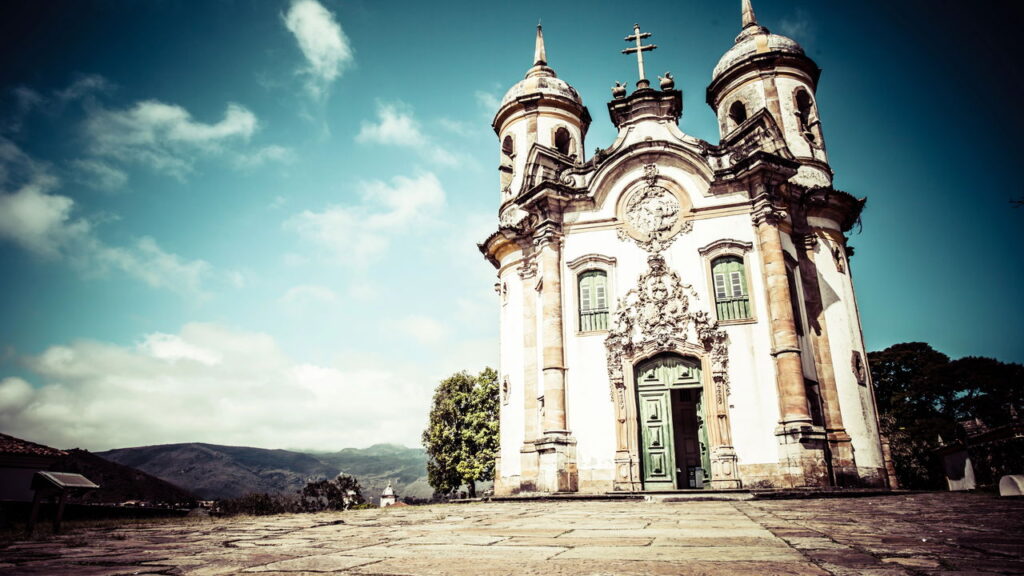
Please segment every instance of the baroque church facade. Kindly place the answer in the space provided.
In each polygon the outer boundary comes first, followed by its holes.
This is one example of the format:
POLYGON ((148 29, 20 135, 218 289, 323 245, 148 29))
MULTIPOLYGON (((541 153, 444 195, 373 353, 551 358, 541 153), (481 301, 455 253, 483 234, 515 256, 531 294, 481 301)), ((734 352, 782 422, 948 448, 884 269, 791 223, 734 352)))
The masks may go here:
POLYGON ((607 109, 619 135, 613 144, 584 160, 584 140, 592 118, 577 92, 548 66, 541 29, 538 25, 534 64, 504 97, 492 123, 500 142, 501 198, 498 229, 479 246, 497 270, 500 307, 500 448, 495 475, 495 493, 645 491, 712 488, 887 485, 887 478, 850 269, 846 235, 858 221, 865 201, 834 188, 815 97, 820 70, 795 41, 768 31, 757 22, 749 0, 742 1, 742 31, 714 69, 706 100, 718 116, 721 138, 715 145, 679 131, 683 96, 668 73, 656 90, 643 75, 644 34, 635 26, 628 53, 636 54, 641 78, 632 94, 617 83, 607 109))

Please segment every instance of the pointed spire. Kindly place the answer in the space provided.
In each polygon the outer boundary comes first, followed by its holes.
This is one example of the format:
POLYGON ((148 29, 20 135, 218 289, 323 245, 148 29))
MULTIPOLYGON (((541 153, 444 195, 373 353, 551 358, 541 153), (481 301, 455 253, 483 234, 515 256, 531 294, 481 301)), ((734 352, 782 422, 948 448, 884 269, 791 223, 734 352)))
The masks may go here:
POLYGON ((742 0, 742 27, 745 28, 758 25, 755 13, 752 6, 751 0, 742 0))
POLYGON ((540 22, 538 22, 535 49, 534 66, 540 65, 542 66, 547 64, 542 28, 540 22))

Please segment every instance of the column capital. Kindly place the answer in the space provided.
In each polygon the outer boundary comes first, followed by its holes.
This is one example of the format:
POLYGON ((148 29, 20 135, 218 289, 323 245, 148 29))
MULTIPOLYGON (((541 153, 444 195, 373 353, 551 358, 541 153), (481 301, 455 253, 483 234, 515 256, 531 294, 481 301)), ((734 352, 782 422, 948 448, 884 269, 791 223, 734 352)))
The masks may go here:
POLYGON ((768 194, 763 194, 756 197, 752 200, 752 206, 751 217, 754 224, 758 226, 764 224, 777 225, 788 218, 788 212, 783 208, 774 204, 772 200, 768 194))

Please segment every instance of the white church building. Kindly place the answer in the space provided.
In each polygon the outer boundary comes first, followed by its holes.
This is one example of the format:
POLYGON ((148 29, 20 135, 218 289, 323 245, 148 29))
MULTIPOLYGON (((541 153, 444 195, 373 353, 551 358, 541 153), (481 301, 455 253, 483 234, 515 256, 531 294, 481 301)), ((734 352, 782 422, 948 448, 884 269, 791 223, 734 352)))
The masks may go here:
POLYGON ((641 78, 632 94, 617 84, 607 108, 619 134, 612 144, 586 159, 584 141, 592 118, 577 92, 548 66, 541 29, 537 30, 534 64, 504 97, 492 123, 500 143, 500 201, 498 229, 479 246, 498 272, 501 401, 500 450, 495 473, 495 494, 828 486, 885 486, 887 481, 845 237, 858 220, 865 201, 834 188, 815 96, 820 70, 795 41, 768 31, 758 23, 748 0, 742 2, 742 31, 715 68, 706 96, 719 121, 721 141, 715 145, 679 131, 683 97, 669 74, 653 89, 642 70, 646 34, 636 26, 627 51, 636 54, 641 78))

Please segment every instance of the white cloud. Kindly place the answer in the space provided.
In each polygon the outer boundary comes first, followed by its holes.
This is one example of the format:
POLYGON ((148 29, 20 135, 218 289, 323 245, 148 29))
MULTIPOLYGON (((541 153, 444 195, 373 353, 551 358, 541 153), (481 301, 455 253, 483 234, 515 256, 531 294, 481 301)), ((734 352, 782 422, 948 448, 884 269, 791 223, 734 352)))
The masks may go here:
POLYGON ((152 357, 174 363, 180 360, 192 361, 208 366, 218 365, 223 359, 216 351, 212 351, 186 341, 181 336, 157 332, 147 335, 137 348, 152 357))
POLYGON ((400 102, 391 103, 377 102, 377 122, 362 122, 360 130, 356 137, 357 142, 405 147, 416 151, 425 158, 434 163, 451 166, 459 162, 458 158, 443 147, 437 145, 423 132, 410 107, 400 102))
POLYGON ((413 338, 420 343, 426 345, 436 345, 440 344, 445 340, 449 333, 448 327, 433 318, 421 315, 412 315, 406 317, 398 324, 397 329, 413 338))
POLYGON ((478 90, 474 94, 476 100, 478 105, 486 115, 493 116, 497 112, 500 106, 500 97, 492 93, 478 90))
POLYGON ((77 159, 71 163, 76 178, 85 185, 97 190, 108 191, 115 191, 124 187, 128 180, 128 176, 125 172, 98 159, 77 159))
POLYGON ((389 103, 377 102, 377 123, 363 121, 356 140, 361 143, 370 143, 418 148, 426 145, 428 141, 422 132, 419 123, 414 119, 410 108, 400 103, 389 103))
POLYGON ((814 26, 810 16, 805 10, 798 8, 794 13, 782 19, 779 25, 779 32, 783 35, 791 38, 805 45, 814 41, 814 26))
POLYGON ((7 240, 40 257, 53 260, 66 260, 90 274, 102 273, 110 269, 120 270, 156 288, 164 288, 184 294, 200 295, 205 281, 213 268, 203 260, 187 260, 164 250, 151 238, 143 237, 126 246, 116 246, 105 243, 96 235, 93 223, 85 217, 73 217, 75 203, 71 198, 54 192, 60 185, 59 179, 52 175, 50 167, 34 161, 9 141, 0 137, 0 239, 7 240))
POLYGON ((84 129, 89 142, 89 151, 96 156, 111 158, 123 162, 140 164, 181 179, 193 171, 196 155, 222 152, 226 144, 239 141, 246 143, 258 127, 257 117, 246 108, 234 103, 228 105, 223 119, 213 125, 194 120, 189 112, 182 107, 153 100, 139 102, 130 108, 119 110, 94 109, 85 120, 84 129))
POLYGON ((320 212, 306 211, 295 215, 285 222, 284 226, 325 251, 338 261, 350 263, 365 264, 373 257, 387 250, 392 237, 409 233, 414 224, 422 224, 430 221, 434 213, 444 205, 445 193, 439 180, 433 173, 425 172, 413 178, 397 176, 388 183, 379 180, 360 183, 362 202, 356 206, 340 205, 331 206, 320 212))
POLYGON ((258 167, 270 162, 289 163, 295 160, 294 154, 291 150, 285 147, 277 145, 269 145, 261 148, 251 153, 238 153, 236 160, 236 164, 241 167, 246 168, 258 167))
POLYGON ((289 288, 279 300, 286 306, 293 309, 302 309, 308 307, 313 307, 336 303, 338 299, 337 294, 328 287, 320 285, 299 285, 289 288))
POLYGON ((11 434, 58 447, 81 446, 92 450, 141 445, 192 441, 277 448, 297 447, 330 450, 385 441, 415 445, 423 428, 436 375, 425 375, 416 367, 337 367, 298 363, 286 356, 272 337, 213 324, 188 324, 176 335, 157 333, 146 336, 141 344, 131 348, 88 340, 50 348, 37 357, 24 359, 40 385, 34 389, 18 377, 0 380, 0 429, 11 434))
POLYGON ((303 72, 308 75, 307 89, 314 98, 320 99, 326 96, 330 86, 353 60, 353 51, 346 36, 332 13, 315 0, 294 0, 284 18, 285 26, 294 36, 308 64, 303 72))
POLYGON ((102 76, 96 75, 85 75, 78 78, 66 88, 55 92, 54 95, 59 102, 63 103, 90 98, 96 94, 111 92, 113 88, 112 84, 102 76))

